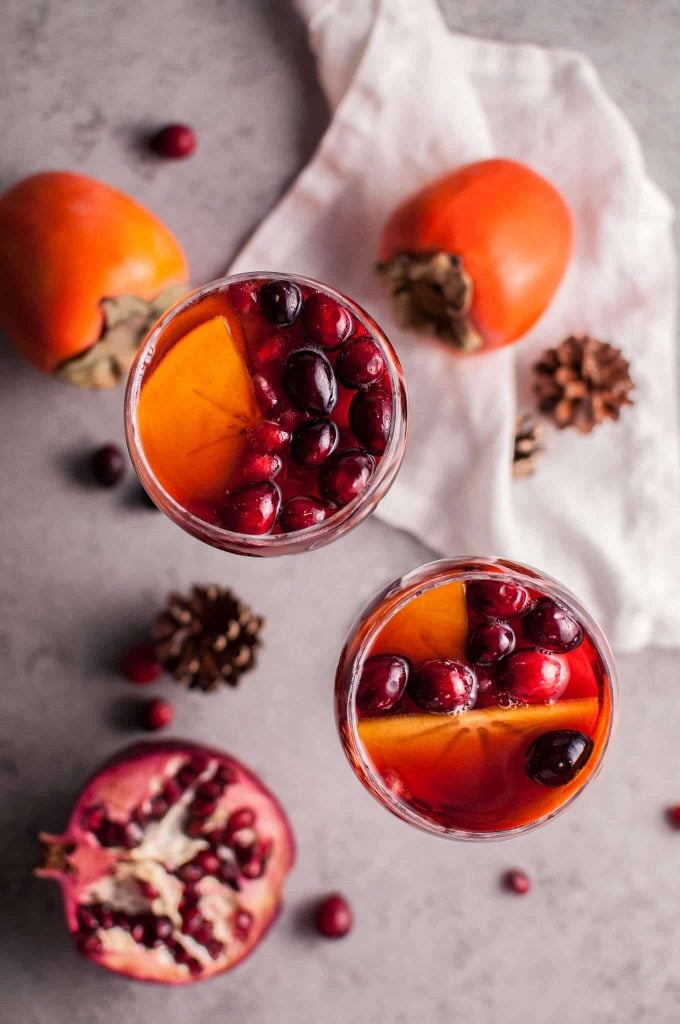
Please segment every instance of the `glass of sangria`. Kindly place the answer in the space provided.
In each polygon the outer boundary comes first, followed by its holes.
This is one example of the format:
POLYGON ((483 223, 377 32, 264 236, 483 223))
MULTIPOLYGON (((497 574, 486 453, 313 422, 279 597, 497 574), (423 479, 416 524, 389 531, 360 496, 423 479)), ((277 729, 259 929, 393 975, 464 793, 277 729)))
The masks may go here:
POLYGON ((161 318, 144 341, 130 374, 126 395, 126 430, 129 450, 138 475, 152 500, 181 528, 214 547, 238 553, 263 556, 310 550, 341 536, 370 513, 390 487, 403 457, 406 434, 406 394, 402 370, 390 343, 373 319, 354 302, 322 283, 301 276, 255 273, 225 277, 190 294, 161 318))
POLYGON ((597 774, 612 734, 617 708, 617 679, 612 653, 598 625, 575 597, 557 581, 527 566, 499 559, 467 558, 432 562, 395 581, 373 600, 353 626, 339 661, 336 684, 336 710, 342 743, 353 769, 372 795, 399 818, 423 830, 454 839, 499 839, 519 834, 545 823, 571 804, 597 774))

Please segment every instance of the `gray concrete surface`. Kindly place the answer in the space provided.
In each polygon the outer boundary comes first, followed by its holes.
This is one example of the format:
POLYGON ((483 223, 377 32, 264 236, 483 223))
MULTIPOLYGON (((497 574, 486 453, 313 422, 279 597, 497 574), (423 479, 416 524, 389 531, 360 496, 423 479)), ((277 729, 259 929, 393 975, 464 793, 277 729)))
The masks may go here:
MULTIPOLYGON (((678 1020, 680 945, 677 901, 680 836, 666 829, 661 808, 680 799, 676 664, 672 655, 646 652, 622 661, 623 709, 619 733, 604 773, 570 813, 541 832, 511 843, 475 846, 449 844, 417 833, 391 818, 363 792, 341 755, 331 716, 330 687, 339 644, 357 608, 380 584, 428 556, 417 543, 372 521, 333 547, 291 561, 259 563, 213 553, 137 502, 131 477, 114 493, 92 489, 79 480, 78 459, 91 445, 121 437, 121 394, 79 394, 40 377, 0 347, 0 448, 2 452, 0 646, 4 695, 0 720, 0 1020, 5 1024, 211 1024, 477 1022, 481 1024, 670 1024, 678 1020), (269 619, 260 667, 238 691, 211 697, 186 693, 167 682, 159 690, 177 702, 177 733, 225 746, 269 779, 290 812, 299 839, 299 862, 289 886, 287 912, 259 952, 236 972, 190 990, 172 991, 130 983, 92 968, 73 953, 65 936, 57 889, 31 879, 37 829, 59 830, 82 778, 106 755, 139 736, 120 725, 136 696, 115 671, 119 652, 143 627, 170 587, 186 587, 196 580, 228 582, 269 619), (355 905, 357 922, 351 939, 324 945, 305 927, 307 901, 330 887, 345 889, 355 905), (515 863, 529 870, 536 886, 524 901, 499 892, 498 874, 515 863)), ((301 27, 285 2, 258 3, 245 0, 67 1, 11 0, 3 5, 0 116, 3 132, 0 186, 45 166, 79 168, 131 191, 165 217, 185 242, 197 281, 215 276, 303 164, 323 131, 326 115, 301 27), (148 158, 137 143, 146 128, 169 119, 187 119, 200 130, 201 147, 192 161, 167 165, 148 158)), ((595 59, 609 88, 641 133, 653 175, 677 202, 680 198, 677 126, 679 8, 669 0, 611 3, 551 0, 445 0, 450 25, 477 34, 582 48, 595 59)))

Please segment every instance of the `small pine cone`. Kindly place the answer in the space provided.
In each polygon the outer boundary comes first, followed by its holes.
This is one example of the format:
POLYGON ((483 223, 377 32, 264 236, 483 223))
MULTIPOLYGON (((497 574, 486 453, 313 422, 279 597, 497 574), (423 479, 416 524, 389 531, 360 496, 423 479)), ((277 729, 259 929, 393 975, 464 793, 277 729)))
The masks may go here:
POLYGON ((548 349, 534 367, 534 388, 541 411, 548 413, 560 429, 572 425, 582 433, 588 433, 598 424, 608 419, 618 420, 622 406, 634 404, 628 394, 634 387, 629 370, 629 363, 615 346, 588 336, 570 336, 556 348, 548 349))
POLYGON ((517 417, 515 433, 513 459, 513 477, 518 478, 525 477, 533 474, 537 458, 544 449, 542 442, 543 428, 531 414, 525 414, 517 417))
POLYGON ((210 691, 217 689, 222 683, 234 686, 238 684, 241 674, 254 667, 260 632, 264 620, 257 616, 229 590, 216 585, 193 587, 189 596, 171 594, 166 608, 157 618, 153 633, 159 659, 166 669, 180 682, 189 687, 210 691))

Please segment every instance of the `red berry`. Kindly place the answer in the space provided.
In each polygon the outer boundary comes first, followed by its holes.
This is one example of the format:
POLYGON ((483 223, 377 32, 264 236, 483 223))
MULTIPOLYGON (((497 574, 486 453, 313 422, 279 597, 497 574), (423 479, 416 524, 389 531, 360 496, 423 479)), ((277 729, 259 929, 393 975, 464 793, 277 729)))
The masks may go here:
POLYGON ((188 124, 174 123, 168 125, 156 133, 150 140, 151 147, 158 155, 168 158, 182 158, 191 155, 196 148, 197 140, 194 130, 188 124))
POLYGON ((114 444, 107 444, 95 450, 91 456, 90 465, 92 474, 97 483, 105 487, 112 487, 123 477, 125 469, 124 457, 120 448, 114 444))
POLYGON ((352 400, 349 410, 349 421, 351 429, 362 444, 371 453, 377 455, 383 454, 390 436, 392 421, 392 401, 389 395, 380 390, 358 391, 352 400))
POLYGON ((267 320, 276 326, 283 327, 292 325, 298 318, 302 309, 302 292, 298 285, 293 282, 285 280, 273 280, 266 283, 260 291, 259 296, 260 307, 267 320))
POLYGON ((262 535, 268 533, 274 526, 280 505, 281 497, 277 486, 269 481, 249 484, 231 493, 228 497, 222 512, 222 520, 226 529, 241 533, 253 535, 262 535))
POLYGON ((676 829, 680 829, 680 804, 667 808, 666 813, 666 817, 669 824, 676 829))
POLYGON ((525 636, 532 642, 545 649, 560 653, 571 651, 581 643, 583 638, 583 630, 577 621, 563 608, 550 598, 542 598, 523 616, 522 625, 525 636))
POLYGON ((350 388, 357 388, 369 386, 379 380, 385 370, 385 360, 377 344, 371 339, 367 337, 360 337, 348 341, 339 352, 336 362, 336 373, 341 383, 350 388))
POLYGON ((248 430, 247 435, 249 443, 257 451, 265 453, 282 451, 290 439, 290 432, 280 425, 272 421, 263 420, 248 430))
POLYGON ((295 406, 302 411, 317 414, 329 414, 337 402, 337 383, 333 369, 327 358, 321 353, 312 349, 301 349, 292 353, 285 362, 282 379, 283 385, 289 397, 295 406))
POLYGON ((488 665, 496 663, 513 651, 516 644, 516 638, 514 632, 508 624, 498 621, 479 624, 470 634, 467 643, 467 656, 469 660, 478 665, 488 665))
POLYGON ((319 473, 319 490, 323 498, 338 505, 346 505, 363 492, 367 487, 375 465, 372 456, 357 449, 350 449, 334 455, 323 464, 319 473))
POLYGON ((291 445, 291 455, 295 462, 306 467, 315 467, 321 465, 333 452, 337 446, 339 435, 339 429, 333 421, 328 419, 317 419, 304 422, 297 427, 293 434, 291 445))
POLYGON ((216 503, 201 499, 189 499, 185 504, 185 508, 192 516, 212 525, 220 525, 220 518, 216 503))
POLYGON ((503 619, 519 613, 524 610, 529 600, 529 595, 524 587, 500 577, 496 580, 489 579, 469 581, 466 586, 466 594, 468 605, 486 617, 503 619))
POLYGON ((271 413, 280 404, 280 397, 273 383, 266 375, 260 373, 254 375, 252 379, 252 383, 257 401, 261 409, 266 413, 271 413))
POLYGON ((253 312, 257 304, 257 292, 255 284, 251 281, 245 281, 235 282, 228 286, 227 292, 232 308, 236 313, 243 316, 253 312))
POLYGON ((302 326, 306 336, 312 342, 330 350, 335 349, 347 339, 353 330, 353 319, 348 310, 334 299, 329 296, 316 292, 309 296, 304 305, 301 320, 302 326))
POLYGON ((521 870, 517 869, 510 869, 503 874, 502 883, 504 888, 508 891, 521 895, 527 894, 531 888, 531 881, 527 874, 521 870))
POLYGON ((322 523, 328 514, 324 504, 314 497, 303 495, 296 495, 283 504, 279 518, 279 522, 282 532, 287 533, 295 532, 322 523))
POLYGON ((288 351, 288 345, 285 339, 279 334, 271 334, 266 337, 262 338, 252 353, 252 361, 256 369, 263 369, 269 364, 283 361, 288 351))
POLYGON ((477 681, 473 670, 465 664, 446 658, 436 658, 425 661, 411 677, 408 686, 408 694, 418 706, 430 712, 445 714, 467 710, 474 704, 477 692, 477 681))
POLYGON ((500 695, 496 684, 495 677, 492 673, 489 668, 479 665, 475 665, 475 673, 478 685, 475 704, 475 708, 480 709, 493 706, 498 706, 500 695))
POLYGON ((157 699, 149 702, 144 706, 142 717, 142 724, 145 729, 149 731, 156 731, 165 728, 170 725, 174 718, 174 707, 169 701, 162 699, 157 699))
POLYGON ((279 455, 271 453, 250 452, 245 454, 241 462, 240 471, 240 478, 243 483, 253 483, 273 479, 280 471, 283 464, 279 455))
POLYGON ((128 681, 137 684, 148 684, 154 682, 161 676, 163 669, 157 655, 155 646, 149 642, 132 647, 123 657, 121 665, 122 673, 128 681))
POLYGON ((556 700, 566 688, 569 676, 560 661, 550 655, 534 650, 521 650, 503 660, 498 669, 498 683, 505 690, 517 701, 528 704, 550 702, 556 700))
POLYGON ((348 934, 352 927, 353 921, 352 909, 346 899, 340 893, 333 893, 324 898, 318 905, 315 914, 315 922, 317 930, 323 937, 336 939, 343 937, 348 934))
POLYGON ((386 654, 370 657, 364 662, 357 691, 357 703, 363 710, 387 710, 393 707, 403 695, 407 685, 410 669, 409 661, 403 657, 386 654))

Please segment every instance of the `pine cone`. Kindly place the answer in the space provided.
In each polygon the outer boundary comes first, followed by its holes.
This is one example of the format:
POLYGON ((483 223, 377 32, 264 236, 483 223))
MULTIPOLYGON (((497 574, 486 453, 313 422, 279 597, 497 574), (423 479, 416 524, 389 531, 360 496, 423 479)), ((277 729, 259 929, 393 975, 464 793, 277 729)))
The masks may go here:
POLYGON ((618 420, 622 406, 634 404, 628 395, 634 386, 629 370, 629 363, 615 346, 588 336, 578 337, 570 336, 556 348, 547 350, 534 367, 535 380, 534 388, 541 411, 549 413, 560 429, 573 424, 581 433, 589 433, 593 427, 607 419, 618 420))
POLYGON ((514 442, 513 465, 513 477, 518 478, 529 476, 534 472, 536 459, 543 450, 542 438, 544 430, 531 414, 525 414, 517 417, 514 442))
POLYGON ((237 686, 241 674, 254 667, 257 648, 260 644, 259 633, 264 621, 252 613, 251 609, 231 592, 216 585, 193 587, 190 595, 186 597, 174 593, 170 595, 166 609, 157 618, 153 633, 160 661, 176 680, 191 688, 198 688, 207 692, 217 689, 221 683, 237 686))

